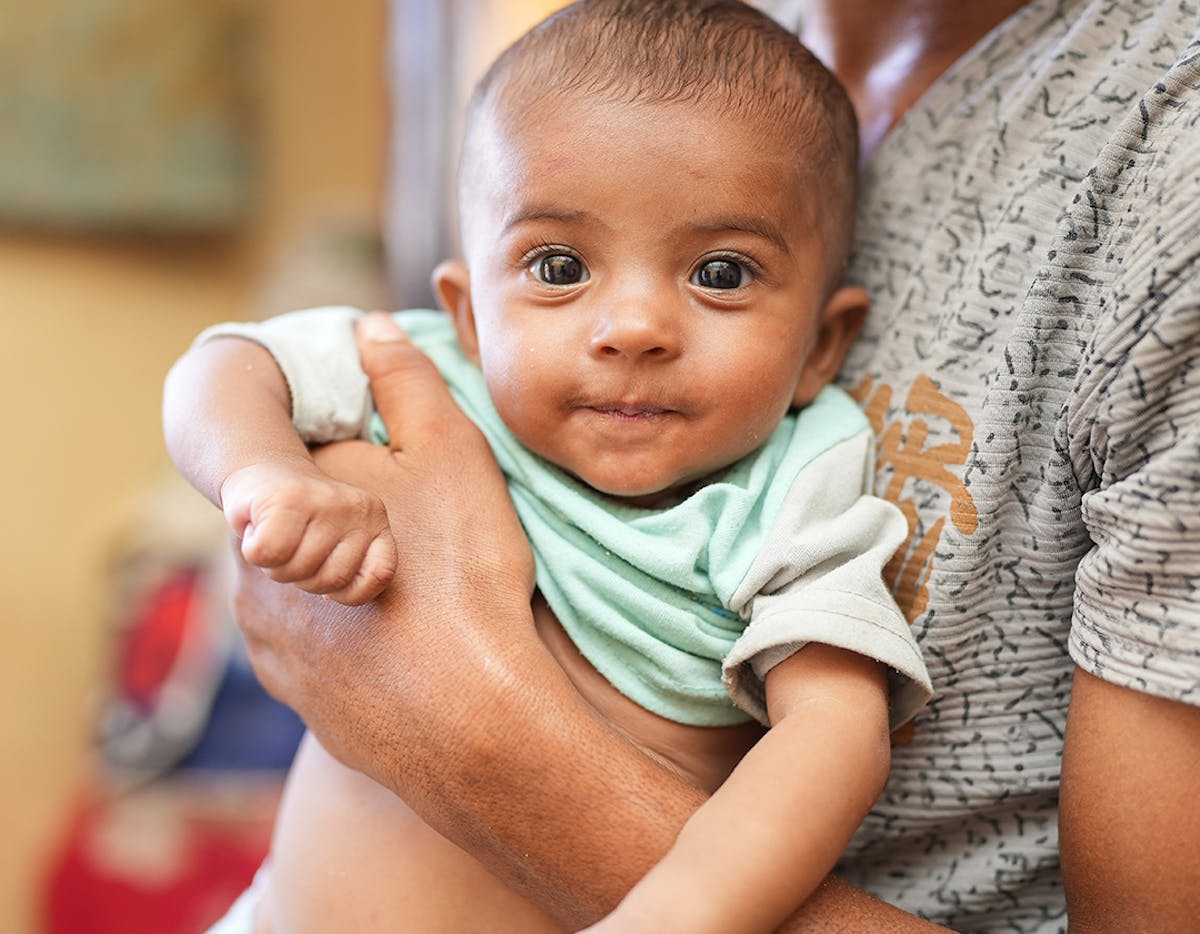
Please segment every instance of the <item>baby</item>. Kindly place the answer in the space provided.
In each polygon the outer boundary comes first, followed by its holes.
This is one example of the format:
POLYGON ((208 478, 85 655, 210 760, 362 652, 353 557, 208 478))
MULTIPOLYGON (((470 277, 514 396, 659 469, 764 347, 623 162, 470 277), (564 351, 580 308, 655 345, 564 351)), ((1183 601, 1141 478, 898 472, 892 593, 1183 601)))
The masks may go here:
MULTIPOLYGON (((494 450, 535 555, 538 577, 532 615, 547 646, 586 699, 626 737, 712 794, 661 861, 593 931, 773 931, 823 880, 881 788, 889 766, 888 734, 929 698, 929 680, 905 620, 883 584, 880 571, 907 532, 897 509, 870 495, 874 438, 858 406, 830 384, 867 311, 867 295, 841 282, 853 228, 856 157, 855 116, 836 80, 786 30, 744 3, 676 0, 581 0, 534 28, 501 56, 476 88, 468 115, 458 187, 462 258, 439 265, 433 280, 443 311, 362 316, 352 309, 320 309, 206 332, 169 376, 164 414, 169 447, 183 474, 226 512, 246 559, 276 578, 353 605, 375 598, 395 572, 395 548, 380 499, 320 473, 306 446, 353 436, 386 440, 356 355, 355 323, 363 340, 412 340, 432 359, 494 450)), ((382 789, 308 744, 298 757, 279 816, 271 863, 251 895, 262 930, 299 931, 401 926, 416 931, 560 929, 382 789)))

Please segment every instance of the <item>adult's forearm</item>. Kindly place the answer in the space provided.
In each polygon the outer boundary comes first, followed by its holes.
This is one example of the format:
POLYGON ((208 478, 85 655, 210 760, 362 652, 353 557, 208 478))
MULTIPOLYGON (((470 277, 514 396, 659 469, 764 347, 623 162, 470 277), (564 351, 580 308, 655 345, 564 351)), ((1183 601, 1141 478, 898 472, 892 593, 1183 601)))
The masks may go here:
POLYGON ((474 855, 494 873, 568 927, 579 927, 604 915, 668 849, 680 827, 703 799, 702 794, 650 760, 611 730, 587 707, 534 635, 528 608, 496 592, 431 603, 419 588, 388 596, 376 604, 351 610, 276 584, 255 571, 246 571, 239 603, 257 669, 270 690, 297 709, 329 752, 399 795, 433 827, 474 855), (273 622, 268 645, 254 638, 265 612, 285 617, 297 640, 279 639, 273 622))
MULTIPOLYGON (((451 773, 439 769, 427 797, 414 807, 443 833, 467 848, 495 873, 572 930, 605 915, 668 850, 684 822, 703 801, 703 793, 656 764, 614 733, 586 707, 547 657, 531 658, 522 679, 488 679, 469 709, 463 709, 458 734, 469 739, 451 773)), ((412 788, 396 787, 399 794, 412 796, 412 788)))
POLYGON ((948 929, 919 918, 892 906, 834 876, 830 876, 780 930, 782 934, 873 934, 930 934, 948 929))
MULTIPOLYGON (((399 795, 430 824, 571 930, 595 921, 607 913, 668 850, 687 818, 704 802, 703 794, 649 759, 615 734, 583 703, 533 633, 524 607, 499 595, 456 610, 474 615, 487 610, 487 620, 464 643, 460 639, 473 628, 464 620, 422 613, 418 633, 395 625, 396 596, 378 605, 351 609, 306 595, 252 572, 241 594, 244 613, 257 594, 277 606, 284 599, 289 623, 317 641, 298 657, 276 663, 288 676, 280 695, 297 708, 329 751, 399 795), (441 629, 451 650, 441 657, 411 647, 429 644, 429 632, 441 629), (322 655, 322 643, 337 645, 336 653, 322 655), (503 643, 490 634, 509 631, 503 643)), ((940 929, 898 910, 837 879, 828 879, 782 930, 787 931, 931 931, 940 929)))

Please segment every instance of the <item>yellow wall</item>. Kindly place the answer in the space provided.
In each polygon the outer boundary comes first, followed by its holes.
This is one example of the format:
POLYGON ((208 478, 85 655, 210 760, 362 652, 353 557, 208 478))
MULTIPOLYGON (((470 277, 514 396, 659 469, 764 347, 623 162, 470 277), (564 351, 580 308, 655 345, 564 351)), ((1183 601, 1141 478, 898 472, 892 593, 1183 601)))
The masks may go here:
POLYGON ((4 434, 0 484, 6 500, 0 543, 0 812, 0 934, 33 933, 34 869, 83 776, 105 637, 102 569, 109 539, 130 498, 170 470, 159 438, 159 400, 163 373, 201 327, 216 320, 259 313, 254 301, 269 257, 314 204, 345 203, 356 209, 379 201, 386 132, 382 62, 383 0, 253 0, 248 5, 260 13, 262 188, 259 213, 242 236, 225 243, 124 242, 0 233, 0 393, 4 434))

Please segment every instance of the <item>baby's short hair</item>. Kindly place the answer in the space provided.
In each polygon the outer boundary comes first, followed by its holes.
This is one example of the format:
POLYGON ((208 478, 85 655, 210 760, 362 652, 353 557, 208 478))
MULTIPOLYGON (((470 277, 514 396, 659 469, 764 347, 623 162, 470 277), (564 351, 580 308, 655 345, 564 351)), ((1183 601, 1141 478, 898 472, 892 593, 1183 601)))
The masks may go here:
POLYGON ((506 112, 518 120, 525 104, 560 97, 582 96, 633 104, 681 103, 707 107, 712 113, 757 122, 795 140, 796 158, 813 169, 814 191, 820 191, 820 216, 834 236, 827 235, 828 259, 840 273, 850 249, 857 191, 858 128, 853 108, 841 84, 798 39, 796 35, 760 11, 738 0, 579 0, 545 19, 503 52, 476 86, 468 111, 464 150, 472 145, 471 132, 483 112, 506 112))

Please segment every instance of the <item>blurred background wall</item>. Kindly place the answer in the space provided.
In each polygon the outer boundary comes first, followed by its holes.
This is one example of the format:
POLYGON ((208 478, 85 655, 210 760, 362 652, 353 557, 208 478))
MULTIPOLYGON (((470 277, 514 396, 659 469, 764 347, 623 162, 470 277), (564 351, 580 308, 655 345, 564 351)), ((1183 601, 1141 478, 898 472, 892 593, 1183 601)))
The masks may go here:
MULTIPOLYGON (((339 210, 365 224, 375 220, 383 183, 388 128, 382 63, 386 14, 376 0, 258 0, 249 5, 251 136, 255 161, 253 204, 235 228, 211 235, 166 235, 0 229, 0 376, 5 426, 0 484, 6 498, 0 543, 0 824, 6 831, 0 853, 0 931, 11 934, 35 931, 32 905, 37 869, 62 819, 72 790, 89 766, 97 690, 106 664, 108 603, 105 570, 114 536, 128 517, 129 505, 169 474, 158 421, 163 374, 200 328, 216 320, 262 314, 262 294, 275 257, 321 211, 339 210)), ((13 20, 0 8, 0 34, 13 20)), ((39 53, 51 58, 62 51, 44 47, 39 53)), ((13 11, 20 0, 2 0, 13 11)), ((0 159, 0 173, 14 171, 0 159)))
MULTIPOLYGON (((130 524, 146 520, 138 505, 173 476, 161 442, 159 403, 164 372, 201 328, 220 319, 255 317, 321 301, 386 304, 415 274, 386 265, 380 233, 388 192, 402 191, 409 173, 445 170, 455 124, 432 108, 393 124, 393 105, 415 89, 395 83, 425 80, 442 103, 453 103, 495 51, 558 3, 533 0, 356 0, 210 0, 235 11, 243 72, 238 90, 249 167, 231 217, 198 231, 37 222, 0 215, 0 373, 5 429, 0 482, 8 503, 0 523, 0 824, 6 831, 0 854, 0 934, 36 934, 38 877, 67 817, 74 792, 94 769, 97 708, 111 673, 111 560, 130 524), (419 146, 427 164, 387 176, 412 134, 442 133, 439 144, 419 146), (406 69, 387 55, 417 49, 428 64, 406 69), (411 23, 437 23, 436 36, 411 36, 411 23), (456 42, 452 53, 435 43, 456 42)), ((71 29, 62 43, 38 28, 18 0, 0 0, 0 83, 37 80, 14 70, 15 51, 38 64, 68 61, 89 43, 85 10, 111 10, 114 0, 47 0, 39 9, 70 13, 71 29)), ((39 168, 12 155, 11 101, 0 97, 0 190, 19 200, 24 174, 39 168)), ((157 0, 158 9, 184 12, 195 0, 157 0)), ((88 104, 103 119, 108 105, 102 96, 88 104)), ((137 64, 137 47, 119 52, 126 64, 137 64)))

